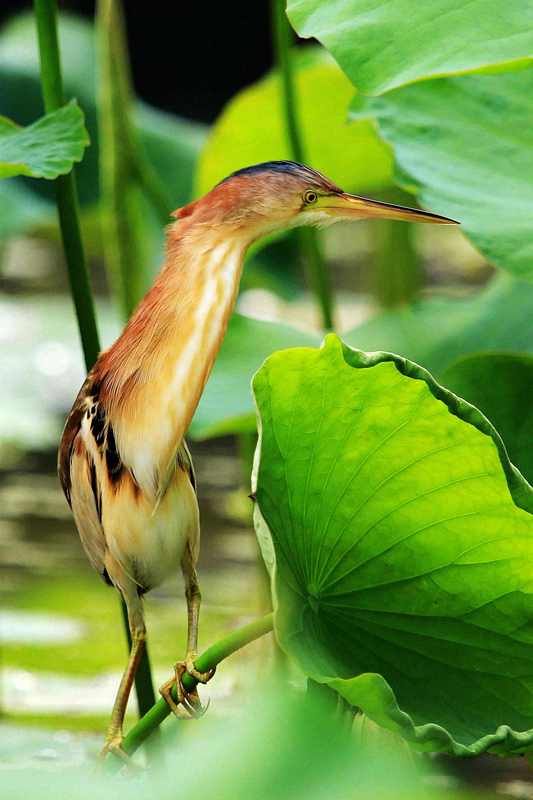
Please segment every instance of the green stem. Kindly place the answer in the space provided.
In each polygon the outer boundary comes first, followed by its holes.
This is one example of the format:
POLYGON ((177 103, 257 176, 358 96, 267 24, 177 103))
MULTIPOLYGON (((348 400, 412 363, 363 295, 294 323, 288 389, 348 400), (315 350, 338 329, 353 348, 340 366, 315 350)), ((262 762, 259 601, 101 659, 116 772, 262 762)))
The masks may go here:
POLYGON ((61 62, 57 29, 57 3, 53 0, 34 0, 34 6, 39 42, 42 90, 45 109, 46 113, 50 113, 66 104, 66 96, 62 77, 61 62))
MULTIPOLYGON (((419 257, 414 244, 415 225, 412 223, 406 224, 388 220, 379 220, 372 228, 375 238, 374 261, 372 272, 373 293, 382 308, 390 308, 409 305, 416 299, 423 283, 423 272, 419 257)), ((398 205, 412 205, 413 197, 400 189, 396 188, 383 193, 378 199, 398 205)))
POLYGON ((162 183, 156 171, 148 161, 146 155, 141 151, 140 147, 135 147, 134 143, 127 143, 130 150, 130 155, 132 171, 137 180, 145 191, 160 219, 163 225, 169 224, 172 204, 162 183))
POLYGON ((96 11, 97 72, 97 107, 100 151, 99 156, 100 187, 105 263, 115 299, 124 318, 128 319, 146 290, 146 262, 148 247, 143 193, 137 179, 130 155, 132 148, 138 148, 138 139, 133 120, 134 91, 130 68, 123 7, 120 0, 97 0, 96 11))
MULTIPOLYGON (((100 346, 93 298, 90 285, 87 265, 81 237, 78 201, 74 170, 68 174, 60 176, 55 181, 56 198, 62 238, 71 290, 76 312, 86 365, 89 370, 97 359, 100 346)), ((34 4, 38 35, 41 67, 42 94, 46 113, 51 113, 66 104, 66 98, 62 77, 60 53, 57 30, 57 6, 55 0, 34 0, 34 4)))
MULTIPOLYGON (((68 174, 58 177, 55 181, 56 197, 62 238, 69 278, 87 370, 91 369, 98 357, 100 346, 93 295, 91 289, 87 264, 81 236, 79 217, 79 207, 74 170, 68 174)), ((57 0, 34 0, 34 6, 39 44, 42 90, 45 111, 49 113, 65 105, 66 97, 62 74, 57 21, 57 0)), ((135 683, 141 715, 148 705, 152 705, 155 700, 147 649, 145 649, 136 676, 135 683)), ((129 642, 129 627, 126 619, 126 631, 129 642)), ((125 607, 122 600, 123 612, 125 607)))
POLYGON ((307 262, 310 266, 310 272, 311 283, 314 287, 321 310, 323 328, 327 331, 331 331, 335 328, 331 275, 322 251, 318 231, 312 228, 300 228, 296 231, 307 262))
POLYGON ((75 175, 73 171, 66 175, 59 176, 55 181, 55 191, 62 239, 71 291, 77 317, 80 335, 87 371, 96 363, 100 349, 100 345, 93 297, 90 285, 87 264, 82 242, 79 218, 79 209, 75 175))
MULTIPOLYGON (((232 654, 248 644, 273 630, 274 616, 272 613, 234 632, 211 647, 198 657, 195 663, 198 670, 202 672, 210 671, 232 654)), ((150 710, 132 729, 124 739, 121 746, 126 753, 131 756, 158 727, 171 712, 169 707, 164 699, 160 699, 150 710)), ((182 678, 184 688, 188 693, 197 685, 197 681, 187 673, 182 678)), ((122 764, 121 760, 116 757, 110 757, 108 769, 116 771, 122 764)), ((172 697, 177 700, 175 685, 172 689, 172 697)))
POLYGON ((290 143, 291 154, 294 160, 301 163, 305 163, 305 154, 299 126, 296 94, 295 90, 290 51, 293 37, 291 28, 288 22, 285 11, 285 0, 272 0, 272 13, 273 43, 275 59, 280 73, 286 127, 290 143))
MULTIPOLYGON (((285 14, 285 0, 272 0, 271 10, 274 54, 281 78, 284 115, 292 159, 301 163, 306 163, 305 153, 298 116, 297 101, 290 52, 292 37, 292 30, 285 14)), ((326 330, 332 330, 334 326, 333 296, 330 273, 321 249, 318 233, 315 229, 300 228, 297 233, 308 268, 310 283, 314 288, 321 311, 323 326, 326 330)))

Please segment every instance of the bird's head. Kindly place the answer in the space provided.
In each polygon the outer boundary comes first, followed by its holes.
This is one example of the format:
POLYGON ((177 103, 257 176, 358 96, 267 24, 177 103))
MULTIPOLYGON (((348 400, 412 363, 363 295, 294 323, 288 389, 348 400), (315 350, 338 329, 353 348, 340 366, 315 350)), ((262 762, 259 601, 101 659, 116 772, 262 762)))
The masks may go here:
POLYGON ((376 201, 348 194, 319 172, 306 166, 290 161, 273 161, 242 169, 233 173, 218 184, 203 198, 176 212, 178 218, 194 216, 196 221, 228 226, 252 241, 274 231, 300 226, 323 226, 339 221, 350 221, 368 218, 379 218, 439 224, 457 224, 454 220, 424 211, 376 201))

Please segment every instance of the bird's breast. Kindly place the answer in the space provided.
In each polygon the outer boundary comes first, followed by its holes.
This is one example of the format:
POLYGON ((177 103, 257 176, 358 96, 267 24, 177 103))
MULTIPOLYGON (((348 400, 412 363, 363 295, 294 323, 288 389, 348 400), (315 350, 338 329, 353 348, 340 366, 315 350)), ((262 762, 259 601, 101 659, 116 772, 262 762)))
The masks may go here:
POLYGON ((195 555, 199 547, 199 515, 196 495, 187 471, 177 466, 165 495, 155 510, 153 502, 142 493, 136 491, 126 482, 118 492, 104 492, 102 500, 102 523, 109 552, 121 565, 130 577, 146 590, 159 586, 178 569, 186 548, 190 546, 195 555))

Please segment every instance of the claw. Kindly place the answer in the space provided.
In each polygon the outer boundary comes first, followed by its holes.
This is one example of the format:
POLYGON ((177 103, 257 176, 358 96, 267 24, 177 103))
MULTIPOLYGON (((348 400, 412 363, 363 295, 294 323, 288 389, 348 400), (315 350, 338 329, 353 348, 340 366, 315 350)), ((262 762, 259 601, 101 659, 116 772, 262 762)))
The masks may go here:
POLYGON ((211 670, 207 672, 200 672, 196 669, 195 664, 195 660, 196 654, 192 654, 187 656, 184 663, 187 673, 196 680, 200 683, 205 684, 215 675, 216 671, 216 667, 211 670))
POLYGON ((186 672, 199 682, 205 684, 212 678, 215 673, 216 669, 203 673, 199 672, 194 665, 194 659, 189 653, 184 661, 179 661, 174 664, 174 676, 158 690, 177 718, 181 720, 199 719, 205 714, 209 706, 209 700, 206 706, 202 707, 196 687, 189 692, 185 690, 182 681, 183 676, 186 672), (172 697, 171 689, 176 684, 177 704, 172 697))

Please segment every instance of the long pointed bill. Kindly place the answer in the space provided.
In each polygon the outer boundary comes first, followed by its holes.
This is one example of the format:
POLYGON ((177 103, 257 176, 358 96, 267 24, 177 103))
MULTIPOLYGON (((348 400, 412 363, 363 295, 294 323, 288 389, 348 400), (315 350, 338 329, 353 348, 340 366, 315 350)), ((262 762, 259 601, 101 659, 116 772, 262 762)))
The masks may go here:
POLYGON ((344 193, 339 195, 332 195, 320 198, 320 209, 333 216, 340 216, 347 220, 352 219, 377 218, 437 224, 460 224, 455 220, 425 211, 372 200, 344 193))

